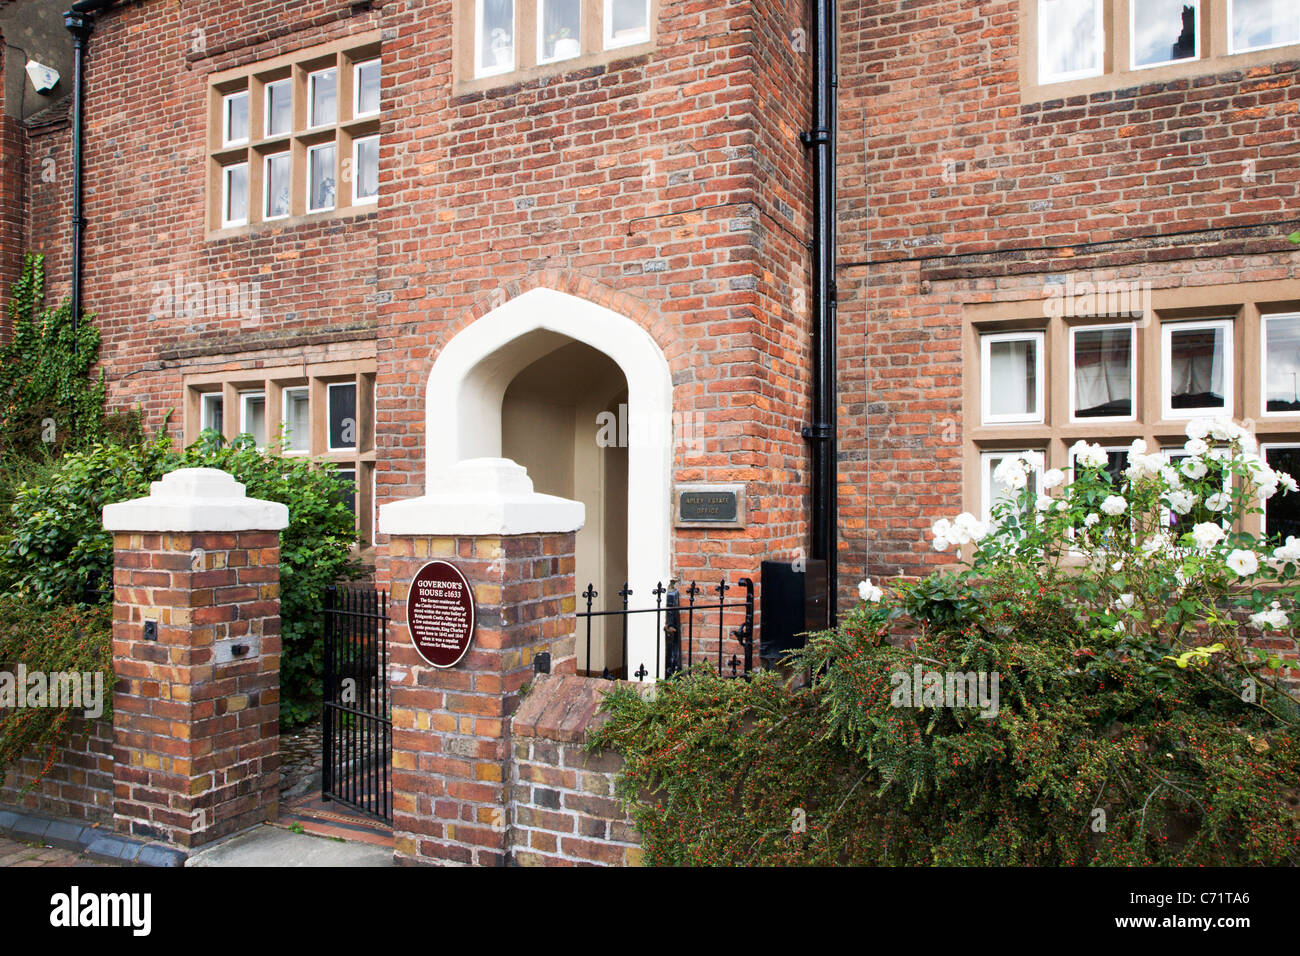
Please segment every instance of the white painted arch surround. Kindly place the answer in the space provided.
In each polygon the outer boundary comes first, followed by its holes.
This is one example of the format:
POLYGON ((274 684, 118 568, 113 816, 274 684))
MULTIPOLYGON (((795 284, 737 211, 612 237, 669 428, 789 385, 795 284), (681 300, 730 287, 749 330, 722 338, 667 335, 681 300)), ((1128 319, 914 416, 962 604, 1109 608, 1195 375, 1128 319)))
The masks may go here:
MULTIPOLYGON (((502 456, 502 406, 506 389, 522 370, 542 356, 576 339, 605 354, 620 367, 628 384, 628 580, 634 591, 632 606, 653 606, 650 589, 669 580, 671 536, 672 384, 668 362, 654 339, 632 319, 591 301, 551 289, 537 287, 493 309, 453 337, 440 352, 429 377, 426 394, 426 495, 436 495, 458 461, 502 456)), ((654 679, 655 615, 636 615, 628 632, 631 671, 643 660, 654 679)))

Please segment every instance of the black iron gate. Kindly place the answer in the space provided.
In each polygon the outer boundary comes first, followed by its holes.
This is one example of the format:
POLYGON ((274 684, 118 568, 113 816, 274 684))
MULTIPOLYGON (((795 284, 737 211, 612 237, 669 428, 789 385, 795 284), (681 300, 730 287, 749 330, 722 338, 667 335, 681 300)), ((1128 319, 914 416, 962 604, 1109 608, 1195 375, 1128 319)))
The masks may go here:
POLYGON ((617 593, 621 600, 621 607, 596 611, 594 604, 599 595, 590 583, 583 593, 587 608, 577 613, 580 623, 579 640, 585 640, 588 667, 590 671, 593 620, 603 618, 617 618, 621 629, 622 665, 612 670, 606 666, 601 676, 605 678, 639 679, 669 677, 704 660, 712 661, 720 675, 747 678, 753 670, 754 634, 754 585, 749 577, 741 577, 736 585, 728 584, 725 578, 710 588, 701 588, 694 582, 681 589, 666 589, 660 581, 650 593, 655 599, 655 607, 631 608, 628 601, 634 593, 626 583, 617 593), (656 645, 652 670, 644 660, 632 671, 628 657, 629 622, 634 615, 654 614, 656 645), (731 631, 730 660, 724 660, 728 647, 728 612, 740 620, 731 631), (739 594, 729 601, 728 594, 733 591, 739 594), (664 673, 660 673, 661 647, 664 673), (736 654, 737 645, 744 659, 736 654))
POLYGON ((387 676, 387 593, 372 587, 330 587, 326 594, 324 648, 324 684, 322 725, 323 747, 322 797, 387 822, 392 823, 391 779, 392 725, 387 676))

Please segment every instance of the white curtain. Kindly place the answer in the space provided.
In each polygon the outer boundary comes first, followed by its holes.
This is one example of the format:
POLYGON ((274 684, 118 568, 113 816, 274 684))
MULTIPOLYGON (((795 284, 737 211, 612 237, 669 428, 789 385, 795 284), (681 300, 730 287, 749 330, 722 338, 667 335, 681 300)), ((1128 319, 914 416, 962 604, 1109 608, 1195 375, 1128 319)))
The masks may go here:
POLYGON ((990 343, 990 373, 989 390, 990 412, 995 415, 1025 415, 1037 413, 1036 400, 1037 342, 1033 340, 1015 340, 990 343))
MULTIPOLYGON (((1081 412, 1120 402, 1129 402, 1131 410, 1132 390, 1132 332, 1125 329, 1091 332, 1077 332, 1075 342, 1075 395, 1076 409, 1081 412)), ((1113 410, 1116 415, 1131 413, 1123 410, 1113 410)))
POLYGON ((1171 351, 1171 396, 1176 397, 1212 394, 1221 398, 1224 390, 1223 386, 1224 360, 1221 329, 1172 332, 1171 351))

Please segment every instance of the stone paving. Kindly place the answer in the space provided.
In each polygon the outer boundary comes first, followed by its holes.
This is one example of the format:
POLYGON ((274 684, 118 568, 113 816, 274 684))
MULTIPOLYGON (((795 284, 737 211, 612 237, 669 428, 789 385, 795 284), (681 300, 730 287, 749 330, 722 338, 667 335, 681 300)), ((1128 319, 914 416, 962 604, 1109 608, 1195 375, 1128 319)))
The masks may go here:
POLYGON ((321 721, 310 723, 280 737, 281 763, 281 789, 282 799, 289 791, 302 790, 313 780, 318 788, 322 759, 321 721))
POLYGON ((111 862, 89 857, 76 851, 39 845, 31 845, 0 836, 0 867, 68 867, 111 866, 118 865, 111 862))

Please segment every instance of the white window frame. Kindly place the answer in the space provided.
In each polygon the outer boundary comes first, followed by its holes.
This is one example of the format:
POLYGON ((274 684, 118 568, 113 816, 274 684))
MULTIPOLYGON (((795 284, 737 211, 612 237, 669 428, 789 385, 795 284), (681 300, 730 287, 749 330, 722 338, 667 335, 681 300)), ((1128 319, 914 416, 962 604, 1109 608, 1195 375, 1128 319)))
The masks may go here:
POLYGON ((326 400, 324 413, 325 437, 327 451, 332 453, 336 452, 345 453, 356 452, 360 446, 360 391, 355 381, 343 381, 326 383, 326 400), (356 390, 355 394, 357 407, 354 414, 358 416, 354 421, 357 431, 356 439, 353 445, 337 447, 332 445, 332 393, 334 389, 341 387, 352 387, 356 390))
POLYGON ((1192 57, 1175 60, 1165 60, 1143 65, 1136 64, 1136 9, 1141 0, 1129 0, 1129 27, 1130 33, 1129 56, 1129 69, 1134 70, 1146 70, 1174 64, 1184 64, 1199 61, 1201 57, 1201 44, 1203 29, 1201 14, 1201 0, 1180 0, 1184 5, 1189 3, 1194 7, 1195 25, 1195 45, 1192 57))
POLYGON ((1233 319, 1223 318, 1219 319, 1184 321, 1170 321, 1161 323, 1161 412, 1164 420, 1185 420, 1204 417, 1221 417, 1232 418, 1234 414, 1234 325, 1233 319), (1186 330, 1220 328, 1225 329, 1223 367, 1224 407, 1217 408, 1173 409, 1171 403, 1172 369, 1172 333, 1186 330))
POLYGON ((263 449, 267 446, 266 425, 268 420, 266 402, 266 392, 262 390, 239 391, 239 417, 240 425, 239 434, 252 434, 248 422, 248 403, 250 399, 261 398, 263 403, 263 435, 259 438, 254 434, 257 449, 263 449))
POLYGON ((1137 370, 1138 356, 1136 334, 1136 323, 1116 323, 1101 325, 1070 325, 1068 336, 1068 358, 1069 422, 1079 424, 1134 422, 1137 418, 1137 404, 1139 398, 1137 388, 1137 370), (1112 331, 1126 329, 1130 331, 1130 396, 1131 414, 1124 416, 1094 416, 1078 417, 1076 413, 1077 409, 1075 355, 1075 335, 1080 332, 1091 332, 1112 331))
POLYGON ((582 56, 581 36, 583 3, 579 2, 578 6, 579 16, 579 35, 574 38, 579 44, 579 51, 571 56, 563 57, 555 56, 548 58, 544 57, 543 52, 545 44, 544 26, 545 22, 545 6, 551 0, 537 0, 537 28, 536 47, 538 64, 550 64, 578 58, 582 56))
MULTIPOLYGON (((1235 33, 1234 28, 1236 0, 1227 0, 1227 14, 1226 25, 1227 33, 1228 55, 1234 55, 1280 48, 1290 46, 1300 45, 1300 40, 1286 41, 1261 46, 1247 47, 1239 49, 1235 48, 1234 43, 1235 33)), ((1300 9, 1297 9, 1296 16, 1300 19, 1300 9)))
POLYGON ((200 399, 200 412, 199 431, 201 432, 210 428, 224 435, 224 393, 220 391, 201 392, 200 399), (222 402, 223 414, 221 420, 217 421, 215 427, 205 424, 210 417, 210 406, 215 404, 218 399, 222 402))
POLYGON ((483 19, 484 9, 482 0, 475 0, 474 47, 474 78, 483 78, 510 73, 516 69, 519 58, 518 27, 518 0, 511 0, 511 59, 509 64, 500 66, 494 64, 489 66, 483 62, 483 19))
POLYGON ((248 225, 249 219, 248 205, 251 191, 251 184, 249 180, 249 164, 245 162, 224 165, 221 170, 222 184, 221 212, 222 228, 234 228, 248 225), (243 218, 230 218, 230 182, 232 172, 242 167, 245 172, 246 185, 245 190, 245 206, 243 218))
POLYGON ((358 62, 353 65, 353 119, 377 116, 382 110, 378 107, 372 111, 363 112, 360 108, 361 85, 360 78, 361 70, 366 67, 371 66, 381 69, 381 58, 373 58, 368 60, 358 62))
MULTIPOLYGON (((1042 455, 1046 464, 1046 450, 1021 448, 1004 450, 985 450, 980 452, 981 516, 980 520, 987 522, 991 521, 993 471, 994 467, 991 461, 1034 453, 1042 455)), ((1029 486, 1037 494, 1038 473, 1031 470, 1029 474, 1029 486)))
POLYGON ((1043 58, 1049 27, 1045 10, 1045 0, 1037 0, 1038 54, 1038 62, 1036 68, 1039 84, 1044 85, 1066 82, 1103 75, 1105 71, 1106 38, 1104 9, 1105 3, 1101 0, 1092 0, 1094 7, 1097 44, 1097 66, 1059 74, 1049 74, 1045 72, 1043 58))
POLYGON ((306 447, 295 449, 283 446, 281 450, 284 455, 310 455, 312 420, 311 422, 310 385, 301 385, 299 386, 286 386, 282 388, 282 399, 281 422, 282 436, 285 430, 290 424, 289 408, 291 395, 295 393, 306 393, 308 402, 308 414, 306 442, 306 447))
POLYGON ((247 146, 250 141, 251 133, 251 104, 249 100, 249 91, 245 89, 222 96, 222 147, 232 147, 247 146), (232 139, 230 135, 231 125, 231 106, 234 101, 241 98, 245 99, 248 116, 249 134, 240 139, 232 139))
POLYGON ((290 209, 286 213, 273 215, 270 213, 271 191, 271 163, 273 159, 288 158, 289 162, 289 192, 292 197, 292 153, 287 151, 266 154, 263 161, 263 206, 262 215, 263 221, 274 221, 289 218, 292 214, 292 205, 290 200, 290 209))
POLYGON ((264 86, 264 138, 274 138, 291 136, 293 132, 293 118, 292 114, 293 108, 293 81, 291 77, 269 82, 264 86), (290 116, 289 127, 286 131, 279 133, 273 133, 271 129, 272 114, 271 103, 272 90, 286 85, 290 92, 290 116))
MULTIPOLYGON (((1267 451, 1274 449, 1293 449, 1300 450, 1300 437, 1295 441, 1286 441, 1259 443, 1259 456, 1267 465, 1267 451)), ((1260 512, 1260 536, 1264 537, 1269 533, 1267 527, 1267 517, 1266 506, 1260 512)), ((1280 488, 1277 494, 1281 495, 1283 492, 1280 488)))
POLYGON ((653 35, 652 20, 653 13, 652 0, 642 0, 645 10, 646 29, 644 34, 630 39, 617 40, 612 36, 613 16, 613 6, 614 0, 604 0, 603 11, 603 48, 607 50, 621 48, 649 42, 653 35))
POLYGON ((327 142, 309 146, 307 150, 305 169, 306 191, 306 209, 308 213, 314 213, 327 212, 336 209, 338 204, 337 147, 337 140, 331 140, 327 142), (313 195, 312 156, 318 151, 331 148, 335 150, 335 190, 332 204, 327 206, 313 206, 313 195))
POLYGON ((1024 331, 981 334, 980 341, 981 424, 985 425, 1042 424, 1045 420, 1045 334, 1042 330, 1024 331), (991 346, 998 342, 1031 340, 1035 342, 1035 364, 1036 368, 1035 391, 1035 401, 1036 413, 1031 415, 993 415, 990 410, 991 405, 990 376, 991 346))
POLYGON ((307 129, 313 130, 326 128, 337 125, 339 117, 339 89, 337 67, 329 67, 308 74, 307 83, 307 102, 308 122, 307 129), (328 123, 317 123, 315 113, 315 85, 318 78, 331 73, 335 75, 335 115, 334 120, 328 123))
POLYGON ((1261 313, 1260 332, 1260 411, 1261 417, 1280 419, 1294 419, 1300 417, 1300 411, 1286 412, 1269 411, 1267 407, 1268 389, 1268 325, 1271 320, 1278 319, 1290 319, 1300 322, 1300 313, 1292 312, 1261 313))
MULTIPOLYGON (((378 147, 380 136, 376 134, 370 136, 360 137, 353 140, 352 157, 352 205, 357 206, 377 204, 379 199, 378 186, 378 168, 376 171, 376 192, 373 196, 365 197, 358 196, 358 189, 360 178, 360 165, 359 156, 361 143, 374 141, 378 147)), ((376 155, 376 166, 378 167, 378 155, 376 155)))

